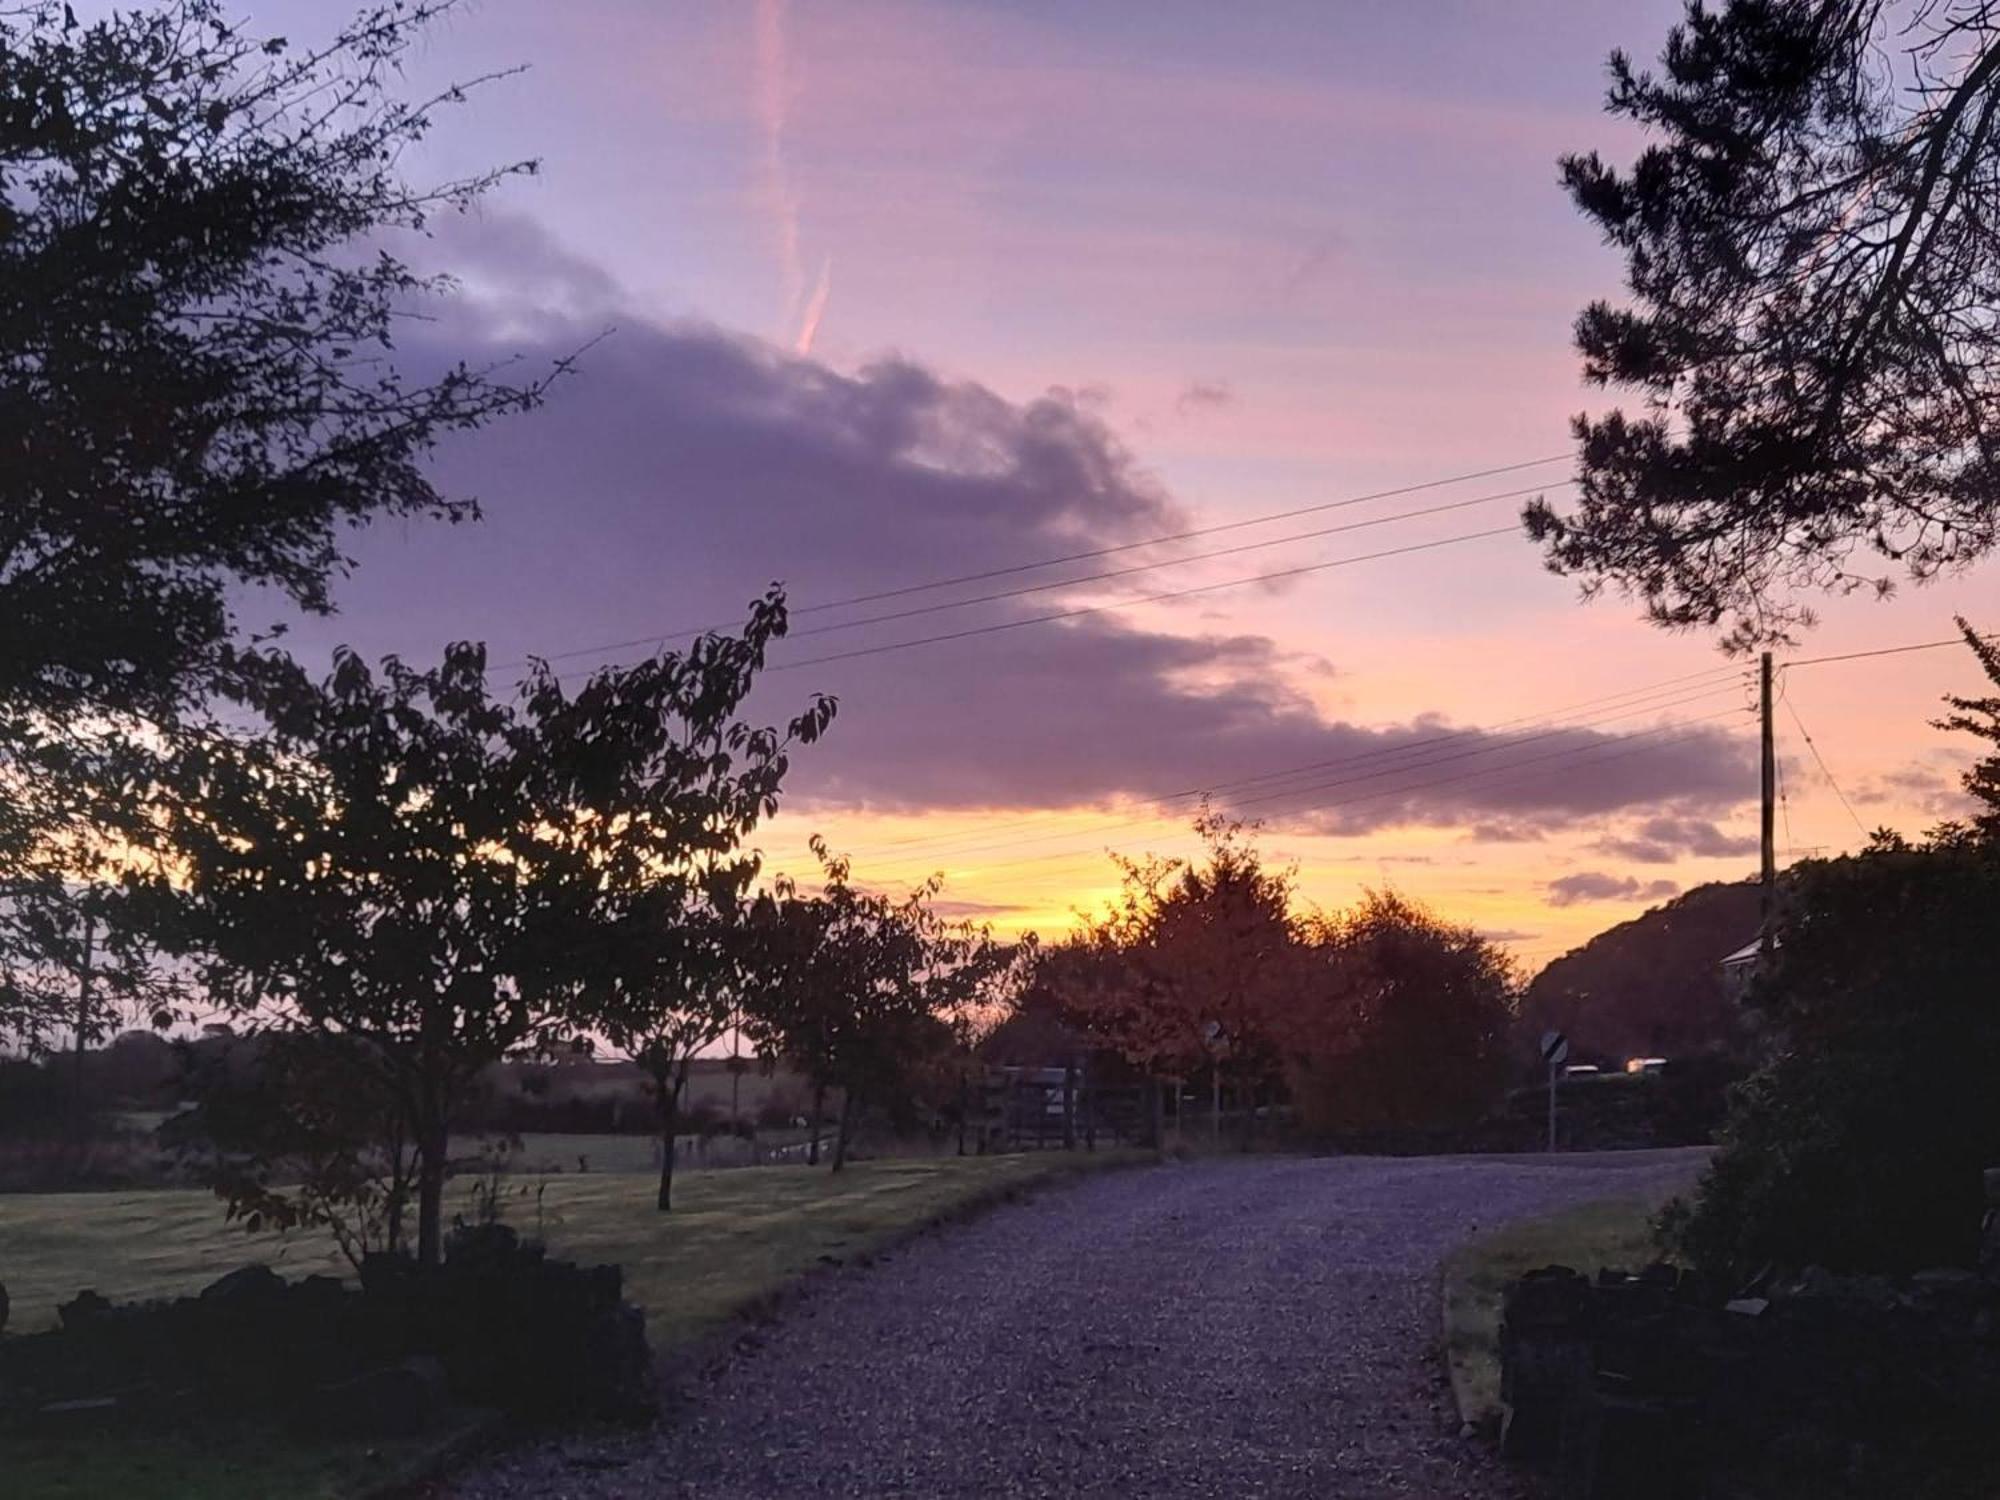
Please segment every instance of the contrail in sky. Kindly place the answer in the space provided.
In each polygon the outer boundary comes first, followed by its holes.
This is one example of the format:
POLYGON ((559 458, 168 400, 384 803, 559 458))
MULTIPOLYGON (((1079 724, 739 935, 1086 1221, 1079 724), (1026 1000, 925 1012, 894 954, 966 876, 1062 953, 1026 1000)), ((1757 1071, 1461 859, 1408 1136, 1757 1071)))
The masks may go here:
POLYGON ((786 72, 785 0, 757 0, 755 15, 755 101, 764 144, 763 195, 775 225, 781 283, 782 325, 789 327, 799 317, 794 343, 796 353, 809 353, 830 293, 830 258, 823 263, 818 283, 800 315, 805 286, 799 227, 799 199, 791 181, 785 154, 785 138, 789 120, 786 72))
POLYGON ((809 355, 829 298, 831 282, 831 258, 829 254, 822 262, 821 271, 812 296, 804 314, 794 347, 799 356, 809 355))

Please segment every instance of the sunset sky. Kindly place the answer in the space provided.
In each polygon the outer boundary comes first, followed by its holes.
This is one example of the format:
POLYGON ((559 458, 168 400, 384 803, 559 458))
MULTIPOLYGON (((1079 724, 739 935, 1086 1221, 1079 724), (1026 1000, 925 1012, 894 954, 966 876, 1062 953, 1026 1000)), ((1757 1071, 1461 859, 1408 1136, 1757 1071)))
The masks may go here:
MULTIPOLYGON (((317 661, 337 642, 426 662, 450 639, 485 639, 497 664, 541 653, 578 672, 727 620, 774 579, 806 606, 977 573, 997 577, 800 615, 754 705, 775 720, 816 690, 842 700, 833 734, 797 760, 786 810, 760 839, 774 866, 808 874, 804 838, 816 829, 883 885, 943 870, 954 909, 1050 934, 1111 887, 1107 850, 1185 852, 1192 789, 1265 823, 1264 844, 1320 903, 1389 885, 1502 939, 1530 967, 1682 888, 1755 870, 1757 776, 1743 670, 1703 638, 1660 634, 1617 596, 1586 604, 1512 531, 1153 603, 1144 597, 1509 527, 1529 494, 1565 495, 1569 416, 1610 402, 1581 384, 1568 328, 1588 298, 1617 293, 1621 268, 1556 186, 1563 150, 1630 156, 1635 137, 1600 113, 1606 53, 1656 54, 1679 0, 1498 4, 778 0, 479 0, 443 23, 423 50, 411 91, 526 64, 447 113, 409 173, 433 179, 533 155, 542 165, 407 254, 458 273, 463 292, 405 340, 406 358, 519 356, 526 371, 590 345, 546 407, 443 451, 442 473, 486 510, 477 527, 387 524, 355 539, 339 617, 295 627, 291 647, 317 661), (1127 544, 1499 468, 1510 471, 1148 548, 1127 544), (958 607, 958 601, 1261 542, 1253 551, 958 607), (1011 628, 854 658, 843 653, 1000 624, 1011 628)), ((1792 669, 1779 719, 1786 853, 1854 847, 1861 823, 1917 830, 1951 810, 1966 750, 1927 726, 1942 692, 1978 683, 1968 653, 1954 648, 1792 669)), ((1797 658, 1945 639, 1955 610, 2000 628, 2000 569, 1992 567, 1887 601, 1831 600, 1797 658)), ((256 25, 304 40, 324 31, 325 5, 253 5, 256 25)), ((246 626, 277 616, 253 598, 246 626)))

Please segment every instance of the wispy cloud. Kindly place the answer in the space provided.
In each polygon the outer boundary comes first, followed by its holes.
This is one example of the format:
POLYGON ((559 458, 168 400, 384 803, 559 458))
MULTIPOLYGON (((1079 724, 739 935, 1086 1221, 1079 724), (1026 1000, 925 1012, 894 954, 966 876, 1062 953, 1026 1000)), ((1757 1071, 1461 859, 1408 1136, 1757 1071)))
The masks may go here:
POLYGON ((822 261, 821 271, 811 298, 804 313, 794 345, 794 352, 800 356, 809 356, 830 296, 832 263, 830 255, 822 261))
POLYGON ((774 229, 780 281, 780 328, 797 330, 788 339, 799 354, 808 354, 826 309, 831 279, 831 258, 824 259, 818 282, 807 301, 800 226, 802 205, 789 168, 786 141, 791 122, 786 0, 757 0, 755 11, 755 104, 763 141, 761 197, 774 229))
POLYGON ((1195 380, 1188 383, 1177 396, 1174 406, 1177 414, 1184 416, 1195 410, 1217 410, 1231 405, 1235 399, 1234 389, 1226 382, 1219 380, 1195 380))

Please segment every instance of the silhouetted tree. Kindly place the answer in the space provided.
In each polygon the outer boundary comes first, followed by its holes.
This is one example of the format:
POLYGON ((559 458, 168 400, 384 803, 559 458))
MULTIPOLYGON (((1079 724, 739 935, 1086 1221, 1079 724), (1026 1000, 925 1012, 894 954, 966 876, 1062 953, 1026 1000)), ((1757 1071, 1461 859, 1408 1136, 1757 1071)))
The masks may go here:
POLYGON ((1891 586, 1849 573, 1855 552, 1875 552, 1919 579, 1984 556, 2000 541, 2000 436, 1992 415, 2000 392, 2000 262, 1992 227, 2000 208, 2000 7, 1987 0, 1937 0, 1902 11, 1879 0, 1731 0, 1717 7, 1695 2, 1669 35, 1658 74, 1636 70, 1623 52, 1612 55, 1608 108, 1655 138, 1624 173, 1590 153, 1565 159, 1562 176, 1577 205, 1625 256, 1633 306, 1590 305, 1576 325, 1587 379, 1632 388, 1641 410, 1579 419, 1581 501, 1571 515, 1538 501, 1526 517, 1554 569, 1626 588, 1665 626, 1728 624, 1738 647, 1811 617, 1773 599, 1789 587, 1891 586))
POLYGON ((1934 727, 1971 734, 1988 742, 1995 748, 1967 770, 1963 778, 1964 788, 1979 806, 1972 819, 1972 827, 1984 840, 2000 846, 2000 637, 1982 636, 1961 616, 1956 623, 1995 692, 1978 698, 1947 694, 1946 702, 1955 712, 1936 722, 1934 727))
POLYGON ((1181 1076, 1206 1064, 1219 1082, 1228 1077, 1244 1113, 1247 1140, 1259 1091, 1278 1077, 1284 1021, 1299 976, 1297 947, 1290 911, 1292 874, 1265 868, 1244 825, 1204 809, 1193 825, 1207 847, 1203 861, 1117 859, 1121 872, 1121 895, 1067 943, 1053 948, 1043 974, 1079 1027, 1107 1043, 1154 1079, 1181 1076))
POLYGON ((747 884, 758 868, 754 855, 738 851, 719 869, 705 871, 690 885, 680 912, 663 915, 663 927, 627 949, 619 964, 584 996, 581 1019, 637 1065, 648 1079, 655 1101, 662 1156, 655 1207, 662 1212, 670 1210, 680 1107, 694 1059, 728 1034, 735 1021, 741 987, 755 978, 755 930, 745 909, 747 884))
POLYGON ((782 734, 735 722, 769 641, 784 630, 782 597, 775 591, 754 606, 742 637, 705 636, 687 651, 595 673, 571 697, 545 665, 531 669, 513 706, 490 695, 483 647, 458 644, 428 673, 388 660, 379 679, 352 653, 342 653, 323 685, 276 652, 246 655, 235 689, 271 726, 259 740, 190 734, 166 764, 162 866, 148 886, 168 936, 199 957, 213 996, 243 1012, 364 1043, 383 1069, 417 1155, 418 1258, 435 1264, 452 1112, 480 1070, 515 1049, 560 1046, 605 1014, 603 996, 652 995, 703 880, 738 860, 740 839, 774 808, 790 742, 815 739, 834 709, 819 699, 782 734))
POLYGON ((746 998, 745 1030, 762 1054, 791 1061, 814 1088, 813 1161, 826 1091, 840 1090, 841 1112, 835 1138, 833 1169, 844 1166, 856 1110, 870 1104, 893 1105, 912 1085, 925 1060, 963 1044, 955 1024, 973 1005, 992 1000, 1013 971, 1020 951, 997 943, 985 928, 942 920, 933 907, 941 882, 928 880, 899 900, 854 886, 848 860, 832 855, 817 836, 811 845, 823 868, 822 890, 816 897, 802 898, 786 880, 758 915, 764 934, 756 987, 746 998))
POLYGON ((405 182, 398 165, 458 90, 413 104, 387 91, 403 56, 448 1, 394 0, 373 6, 323 44, 303 49, 246 34, 215 0, 172 0, 81 24, 64 3, 29 3, 0 18, 0 448, 10 456, 0 468, 0 699, 16 708, 151 708, 180 698, 230 630, 228 591, 245 583, 273 586, 307 609, 328 609, 327 578, 342 566, 335 527, 388 514, 472 515, 470 503, 442 495, 421 462, 436 437, 520 406, 534 395, 462 366, 420 381, 384 358, 412 298, 438 287, 389 252, 394 231, 420 231, 434 212, 465 206, 508 168, 426 188, 405 182))
POLYGON ((1466 1123, 1481 1116, 1501 1095, 1508 1069, 1508 1037, 1513 1018, 1514 975, 1508 955, 1474 931, 1445 921, 1395 893, 1373 892, 1349 910, 1320 915, 1306 925, 1313 970, 1294 1028, 1292 1080, 1295 1104, 1307 1125, 1319 1128, 1431 1127, 1466 1123))
POLYGON ((246 585, 268 587, 309 611, 329 609, 328 579, 343 568, 338 528, 382 515, 472 516, 472 501, 441 494, 422 461, 437 438, 534 403, 542 381, 513 386, 466 364, 417 375, 393 360, 397 321, 440 284, 396 258, 394 235, 420 232, 434 213, 464 207, 509 167, 427 187, 404 181, 398 164, 459 90, 409 103, 389 91, 403 56, 449 0, 385 0, 310 48, 248 34, 213 0, 173 0, 81 22, 61 0, 32 0, 0 10, 0 554, 0 771, 9 789, 0 823, 0 1025, 32 1039, 65 1022, 68 1000, 39 981, 78 969, 85 926, 99 927, 98 959, 118 951, 108 909, 86 910, 108 880, 105 833, 144 815, 125 776, 121 739, 137 720, 169 719, 201 698, 228 663, 232 597, 246 585))
POLYGON ((407 1217, 419 1164, 395 1085, 395 1067, 371 1041, 345 1032, 265 1031, 198 1052, 185 1046, 184 1090, 193 1105, 163 1123, 159 1138, 183 1166, 224 1200, 228 1219, 249 1231, 324 1229, 356 1270, 368 1253, 406 1250, 407 1217))

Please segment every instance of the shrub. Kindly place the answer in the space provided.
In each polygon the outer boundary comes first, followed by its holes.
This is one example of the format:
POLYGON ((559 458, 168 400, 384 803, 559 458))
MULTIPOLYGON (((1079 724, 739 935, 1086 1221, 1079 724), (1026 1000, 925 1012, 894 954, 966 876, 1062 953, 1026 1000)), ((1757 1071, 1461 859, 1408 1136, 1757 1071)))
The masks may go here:
POLYGON ((460 1229, 449 1236, 445 1264, 425 1274, 408 1255, 381 1253, 365 1258, 359 1292, 328 1276, 287 1283, 264 1266, 249 1266, 222 1277, 196 1297, 117 1306, 88 1290, 60 1308, 61 1328, 0 1345, 0 1387, 39 1402, 120 1394, 122 1412, 173 1417, 198 1409, 267 1415, 309 1424, 342 1384, 423 1356, 436 1358, 454 1398, 538 1421, 580 1417, 627 1419, 651 1414, 650 1363, 640 1310, 622 1301, 620 1269, 552 1261, 502 1225, 460 1229))
POLYGON ((2000 964, 1990 925, 2000 905, 2000 848, 1949 836, 1919 849, 1887 839, 1860 856, 1797 866, 1774 966, 1755 994, 1778 1038, 1777 1054, 1735 1091, 1721 1144, 1692 1202, 1669 1215, 1662 1225, 1694 1263, 1723 1278, 1740 1278, 1767 1264, 1890 1273, 1976 1262, 1982 1197, 1981 1170, 2000 1158, 2000 964))
POLYGON ((363 1291, 407 1330, 410 1347, 442 1361, 453 1393, 464 1400, 544 1420, 580 1416, 623 1419, 649 1411, 650 1358, 644 1336, 642 1310, 622 1301, 622 1273, 616 1265, 584 1266, 546 1259, 542 1246, 521 1240, 511 1228, 497 1223, 458 1227, 446 1237, 444 1265, 437 1275, 426 1275, 406 1256, 370 1256, 362 1268, 363 1291))

